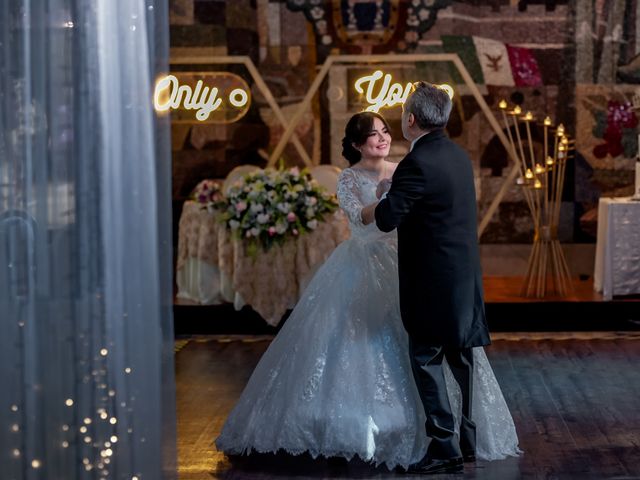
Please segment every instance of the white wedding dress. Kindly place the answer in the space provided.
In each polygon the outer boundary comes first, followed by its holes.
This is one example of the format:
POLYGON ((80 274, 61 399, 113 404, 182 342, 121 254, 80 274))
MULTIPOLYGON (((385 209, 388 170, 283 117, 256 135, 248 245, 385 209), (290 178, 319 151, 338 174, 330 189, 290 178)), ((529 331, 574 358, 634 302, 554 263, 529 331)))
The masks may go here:
MULTIPOLYGON (((375 201, 376 181, 360 169, 346 169, 341 173, 338 183, 338 199, 350 222, 352 237, 339 245, 313 278, 290 316, 259 362, 237 404, 229 416, 216 443, 218 449, 228 454, 263 453, 284 450, 292 454, 308 452, 314 457, 319 455, 351 458, 356 455, 377 465, 384 463, 390 469, 399 466, 405 467, 423 457, 427 447, 424 411, 412 376, 408 351, 408 339, 400 318, 397 264, 397 238, 395 233, 381 233, 373 223, 365 227, 360 220, 360 208, 375 201)), ((497 459, 519 454, 517 435, 513 421, 483 348, 475 348, 474 353, 475 364, 472 418, 477 426, 477 456, 482 459, 497 459)), ((460 391, 450 371, 446 368, 448 391, 454 413, 460 411, 460 391)))

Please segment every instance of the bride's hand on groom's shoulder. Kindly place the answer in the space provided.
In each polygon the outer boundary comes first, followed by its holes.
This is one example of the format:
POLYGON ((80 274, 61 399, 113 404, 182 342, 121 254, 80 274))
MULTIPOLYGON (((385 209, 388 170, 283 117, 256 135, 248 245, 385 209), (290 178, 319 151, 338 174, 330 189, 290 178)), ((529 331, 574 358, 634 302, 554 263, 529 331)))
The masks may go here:
POLYGON ((379 200, 380 199, 384 193, 388 192, 391 186, 391 180, 389 179, 382 179, 378 184, 376 191, 376 196, 379 200))

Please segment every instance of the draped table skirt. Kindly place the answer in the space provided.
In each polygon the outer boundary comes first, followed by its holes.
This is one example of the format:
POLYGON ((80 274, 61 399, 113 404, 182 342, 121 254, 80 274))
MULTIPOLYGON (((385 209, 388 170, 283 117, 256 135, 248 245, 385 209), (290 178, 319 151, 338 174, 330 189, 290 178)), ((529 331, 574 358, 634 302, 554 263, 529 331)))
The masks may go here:
POLYGON ((213 305, 231 301, 238 310, 248 304, 271 325, 277 325, 288 308, 293 307, 313 274, 332 252, 337 245, 349 237, 348 221, 341 210, 327 216, 325 222, 320 222, 315 230, 301 236, 288 238, 282 245, 275 245, 267 251, 260 249, 254 256, 248 253, 245 241, 237 238, 219 221, 217 215, 204 209, 197 202, 187 201, 184 205, 179 224, 178 256, 176 270, 176 279, 178 287, 178 298, 187 299, 197 303, 213 305))

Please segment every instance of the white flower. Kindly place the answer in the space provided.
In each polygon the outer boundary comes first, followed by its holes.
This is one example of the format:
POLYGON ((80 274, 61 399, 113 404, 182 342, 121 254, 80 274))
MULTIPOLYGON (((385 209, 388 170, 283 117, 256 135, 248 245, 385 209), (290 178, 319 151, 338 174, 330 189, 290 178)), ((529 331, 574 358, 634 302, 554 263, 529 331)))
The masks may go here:
POLYGON ((305 199, 305 205, 308 206, 313 206, 317 204, 317 198, 313 196, 310 196, 305 199))
POLYGON ((283 234, 286 232, 287 228, 287 224, 282 222, 278 222, 275 227, 277 233, 279 234, 283 234))
POLYGON ((283 203, 281 203, 277 204, 277 209, 281 211, 281 212, 285 214, 289 213, 291 209, 291 205, 289 203, 285 202, 283 203))
POLYGON ((235 229, 239 228, 240 224, 241 223, 236 220, 233 219, 229 220, 229 225, 232 229, 236 230, 235 229))
POLYGON ((250 207, 250 211, 253 213, 258 213, 263 211, 264 210, 264 206, 262 204, 258 203, 252 203, 250 207))
POLYGON ((259 214, 257 217, 257 221, 259 224, 263 224, 267 223, 270 219, 270 215, 267 213, 262 213, 264 214, 259 214))
POLYGON ((254 227, 249 230, 250 234, 255 237, 259 236, 260 230, 259 228, 255 227, 254 227))
POLYGON ((318 221, 314 219, 312 220, 311 220, 307 223, 308 229, 309 227, 312 231, 313 230, 318 227, 318 221))
POLYGON ((306 209, 306 217, 309 219, 313 218, 315 215, 315 209, 314 209, 311 207, 310 207, 306 209))

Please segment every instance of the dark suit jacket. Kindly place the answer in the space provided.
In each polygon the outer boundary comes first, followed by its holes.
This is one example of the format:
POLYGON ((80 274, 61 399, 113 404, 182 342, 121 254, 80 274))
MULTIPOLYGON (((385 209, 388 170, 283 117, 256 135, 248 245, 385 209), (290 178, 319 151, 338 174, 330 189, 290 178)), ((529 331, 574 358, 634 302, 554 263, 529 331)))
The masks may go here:
POLYGON ((381 200, 375 211, 376 224, 380 230, 387 232, 397 227, 401 315, 404 325, 412 339, 434 346, 467 347, 487 345, 490 341, 485 315, 477 233, 477 216, 473 169, 467 154, 446 136, 444 130, 438 129, 418 139, 413 149, 399 164, 393 176, 391 188, 385 199, 381 200))

